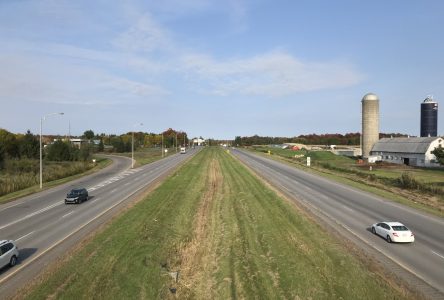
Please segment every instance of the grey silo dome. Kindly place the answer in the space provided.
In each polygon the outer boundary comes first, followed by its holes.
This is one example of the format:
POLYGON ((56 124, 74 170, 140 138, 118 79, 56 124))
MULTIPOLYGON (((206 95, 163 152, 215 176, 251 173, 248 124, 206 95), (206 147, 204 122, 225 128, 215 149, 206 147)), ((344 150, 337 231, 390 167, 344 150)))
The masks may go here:
POLYGON ((437 103, 433 98, 432 96, 427 96, 423 102, 424 103, 437 103))
POLYGON ((378 101, 379 99, 379 98, 376 94, 372 93, 367 93, 362 99, 362 101, 367 101, 374 100, 378 101))

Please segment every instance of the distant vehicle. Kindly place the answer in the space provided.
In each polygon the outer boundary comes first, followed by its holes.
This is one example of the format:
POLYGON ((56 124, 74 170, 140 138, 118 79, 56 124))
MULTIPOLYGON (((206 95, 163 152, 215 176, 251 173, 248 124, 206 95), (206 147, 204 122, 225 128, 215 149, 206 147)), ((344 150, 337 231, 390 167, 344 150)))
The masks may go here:
POLYGON ((15 265, 16 265, 19 254, 18 248, 12 240, 0 240, 0 268, 2 268, 9 264, 11 267, 15 265))
POLYGON ((71 203, 75 203, 80 204, 80 203, 88 200, 89 198, 88 191, 84 188, 79 188, 77 189, 72 189, 67 195, 65 199, 65 204, 71 203))
POLYGON ((388 243, 395 242, 401 242, 410 243, 414 242, 414 234, 406 226, 401 223, 397 222, 382 222, 373 224, 371 229, 372 233, 376 234, 386 239, 388 243))
POLYGON ((186 148, 185 147, 181 147, 180 149, 180 153, 183 154, 187 153, 186 152, 186 148))

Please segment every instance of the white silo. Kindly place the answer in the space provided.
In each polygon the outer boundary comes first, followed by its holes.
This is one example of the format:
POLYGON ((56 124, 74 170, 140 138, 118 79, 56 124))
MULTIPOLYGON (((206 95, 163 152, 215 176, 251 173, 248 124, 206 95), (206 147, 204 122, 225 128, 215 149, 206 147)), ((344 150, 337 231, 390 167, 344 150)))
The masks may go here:
POLYGON ((362 123, 361 144, 362 156, 364 159, 368 159, 371 150, 374 145, 379 139, 379 100, 378 96, 372 93, 367 93, 362 99, 362 123))

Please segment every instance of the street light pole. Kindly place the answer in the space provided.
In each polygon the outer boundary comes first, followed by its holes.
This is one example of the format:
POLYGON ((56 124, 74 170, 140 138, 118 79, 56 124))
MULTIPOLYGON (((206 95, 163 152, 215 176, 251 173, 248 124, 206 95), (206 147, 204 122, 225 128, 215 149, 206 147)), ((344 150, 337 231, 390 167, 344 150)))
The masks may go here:
POLYGON ((139 123, 141 124, 136 124, 133 126, 132 137, 132 167, 130 168, 134 168, 134 129, 136 125, 144 126, 143 125, 143 123, 139 123))
POLYGON ((61 112, 59 113, 52 113, 44 116, 40 118, 40 170, 39 175, 40 189, 42 189, 42 172, 43 168, 42 157, 42 126, 44 119, 45 121, 47 117, 54 115, 62 115, 65 113, 61 112))

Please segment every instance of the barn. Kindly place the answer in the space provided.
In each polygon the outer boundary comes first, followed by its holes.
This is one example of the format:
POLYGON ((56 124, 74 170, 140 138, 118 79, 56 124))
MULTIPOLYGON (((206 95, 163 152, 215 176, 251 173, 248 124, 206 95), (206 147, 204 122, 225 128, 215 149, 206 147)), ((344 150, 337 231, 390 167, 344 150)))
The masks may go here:
POLYGON ((444 137, 399 137, 397 138, 384 138, 375 143, 370 153, 372 157, 377 157, 379 161, 423 167, 436 167, 440 166, 435 157, 431 152, 439 146, 444 147, 444 137))

